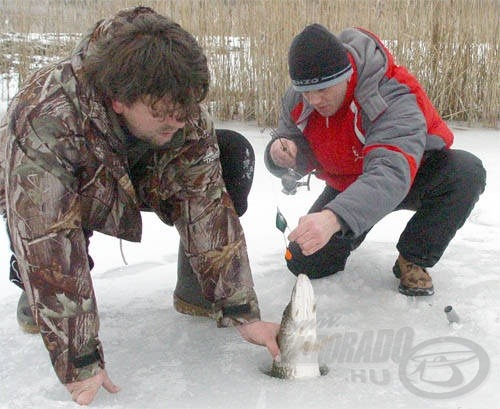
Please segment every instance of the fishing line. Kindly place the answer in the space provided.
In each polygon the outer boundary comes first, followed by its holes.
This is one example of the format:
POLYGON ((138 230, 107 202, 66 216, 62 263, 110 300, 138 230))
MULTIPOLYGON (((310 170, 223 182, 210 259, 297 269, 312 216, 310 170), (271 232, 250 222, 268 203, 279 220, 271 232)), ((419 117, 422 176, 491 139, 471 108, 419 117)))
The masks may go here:
POLYGON ((128 265, 128 263, 125 257, 123 247, 122 239, 119 239, 119 246, 122 259, 125 265, 128 265))

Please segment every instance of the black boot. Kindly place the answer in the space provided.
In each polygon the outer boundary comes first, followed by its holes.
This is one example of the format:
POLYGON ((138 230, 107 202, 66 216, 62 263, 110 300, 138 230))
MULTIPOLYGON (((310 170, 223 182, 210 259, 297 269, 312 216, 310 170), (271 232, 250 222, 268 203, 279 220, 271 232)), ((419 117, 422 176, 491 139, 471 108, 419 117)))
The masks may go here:
POLYGON ((29 305, 28 299, 25 291, 23 291, 19 299, 17 309, 17 320, 20 327, 23 331, 28 333, 35 334, 40 332, 39 328, 33 315, 31 309, 29 305))
POLYGON ((211 303, 204 298, 200 285, 185 254, 184 248, 182 244, 179 245, 178 260, 177 283, 173 297, 173 304, 176 311, 180 313, 195 316, 214 318, 213 307, 211 303))
MULTIPOLYGON (((222 170, 222 175, 228 192, 233 202, 237 215, 242 216, 247 209, 247 198, 252 185, 255 163, 255 155, 252 146, 246 138, 237 132, 226 129, 216 129, 217 140, 220 150, 220 159, 222 170)), ((174 308, 179 312, 184 314, 214 318, 213 305, 204 298, 200 285, 185 254, 182 244, 180 243, 178 257, 178 278, 176 288, 174 292, 174 308)))
POLYGON ((220 161, 222 169, 222 175, 228 192, 234 205, 237 214, 240 218, 246 212, 248 203, 248 196, 252 185, 255 165, 255 154, 252 146, 246 138, 237 132, 226 129, 216 129, 218 143, 220 150, 220 161))

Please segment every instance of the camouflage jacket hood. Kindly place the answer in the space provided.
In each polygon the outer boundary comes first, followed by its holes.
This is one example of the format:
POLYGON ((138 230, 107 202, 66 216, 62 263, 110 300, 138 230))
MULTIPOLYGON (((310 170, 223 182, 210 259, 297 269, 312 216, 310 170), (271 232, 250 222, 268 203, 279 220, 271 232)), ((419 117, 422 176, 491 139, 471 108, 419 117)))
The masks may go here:
POLYGON ((70 58, 42 69, 31 77, 11 102, 6 119, 0 130, 0 211, 6 215, 11 238, 27 293, 56 372, 63 383, 86 379, 96 373, 104 364, 101 345, 98 336, 99 323, 88 258, 88 240, 93 230, 128 240, 139 241, 141 236, 141 208, 146 207, 153 210, 164 222, 175 225, 206 298, 213 303, 218 314, 218 326, 226 326, 256 320, 259 315, 242 228, 222 180, 218 146, 212 124, 204 113, 199 120, 190 122, 176 134, 170 144, 159 150, 125 135, 115 114, 81 82, 81 63, 93 38, 102 32, 109 21, 99 24, 78 46, 70 58), (227 308, 243 305, 248 308, 227 308))

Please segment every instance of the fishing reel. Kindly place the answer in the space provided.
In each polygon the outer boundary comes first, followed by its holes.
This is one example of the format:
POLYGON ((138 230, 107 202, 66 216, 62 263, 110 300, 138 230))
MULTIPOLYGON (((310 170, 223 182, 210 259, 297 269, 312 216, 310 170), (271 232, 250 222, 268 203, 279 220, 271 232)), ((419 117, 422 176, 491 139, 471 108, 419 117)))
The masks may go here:
POLYGON ((311 172, 307 176, 307 181, 300 181, 304 176, 292 169, 290 167, 281 177, 282 188, 283 186, 282 192, 288 195, 293 195, 297 192, 297 188, 302 186, 306 186, 308 191, 310 188, 310 184, 311 172))

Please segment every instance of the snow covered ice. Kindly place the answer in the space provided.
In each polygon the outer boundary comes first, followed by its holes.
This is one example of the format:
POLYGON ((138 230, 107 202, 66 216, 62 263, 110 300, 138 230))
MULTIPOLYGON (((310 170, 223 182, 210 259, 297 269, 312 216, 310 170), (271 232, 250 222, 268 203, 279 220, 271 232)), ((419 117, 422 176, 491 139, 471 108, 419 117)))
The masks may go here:
MULTIPOLYGON (((439 263, 430 270, 436 291, 432 298, 407 298, 397 292, 398 282, 390 271, 397 256, 395 244, 411 212, 401 211, 388 216, 376 225, 362 245, 351 256, 344 271, 328 278, 312 281, 317 302, 318 334, 329 340, 319 358, 330 368, 326 375, 311 380, 285 381, 264 374, 272 363, 267 349, 244 342, 234 329, 217 329, 213 321, 180 315, 173 310, 172 295, 176 280, 178 237, 175 229, 164 225, 152 213, 143 214, 144 230, 142 243, 122 242, 128 266, 122 262, 118 239, 95 233, 91 240, 90 252, 95 262, 93 276, 101 321, 100 336, 103 342, 108 371, 114 382, 123 388, 114 395, 101 390, 91 406, 103 409, 134 408, 248 408, 257 409, 292 408, 414 408, 487 409, 498 407, 500 378, 500 262, 500 130, 453 127, 456 137, 454 147, 469 150, 481 158, 488 172, 487 187, 466 224, 458 233, 439 263), (419 350, 411 356, 417 360, 430 351, 420 347, 439 337, 465 341, 434 352, 434 367, 429 363, 412 373, 422 381, 410 384, 400 378, 403 359, 397 341, 409 341, 419 350), (460 317, 460 323, 449 323, 443 311, 450 304, 460 317), (462 395, 476 379, 483 380, 479 386, 462 395), (455 359, 458 354, 468 352, 469 361, 455 359), (463 382, 451 382, 461 374, 463 382), (441 398, 445 392, 451 392, 446 400, 441 398), (384 352, 378 347, 385 339, 384 352), (473 351, 463 351, 470 344, 473 351), (440 396, 428 397, 433 392, 440 396)), ((293 228, 322 189, 322 182, 312 178, 311 190, 301 187, 295 196, 283 195, 279 180, 268 173, 263 164, 263 150, 269 139, 269 131, 260 129, 252 123, 230 122, 217 125, 240 131, 251 141, 256 152, 256 170, 247 213, 241 219, 246 235, 256 288, 264 320, 280 322, 283 309, 288 302, 295 278, 286 268, 283 256, 285 241, 274 225, 277 205, 293 228)), ((16 308, 20 290, 8 281, 8 245, 2 225, 0 240, 0 259, 3 263, 0 291, 0 367, 0 408, 75 408, 69 394, 57 379, 40 336, 23 334, 16 323, 16 308)))

